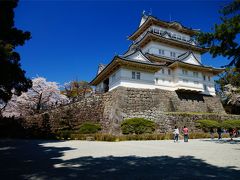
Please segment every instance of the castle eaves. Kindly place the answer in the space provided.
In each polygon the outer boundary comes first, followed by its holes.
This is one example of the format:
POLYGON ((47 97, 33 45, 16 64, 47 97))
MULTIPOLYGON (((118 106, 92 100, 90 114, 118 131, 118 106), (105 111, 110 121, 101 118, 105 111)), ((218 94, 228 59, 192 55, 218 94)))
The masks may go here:
POLYGON ((133 40, 133 41, 137 39, 142 33, 152 25, 157 25, 162 27, 175 29, 175 30, 189 35, 192 36, 199 32, 198 30, 195 30, 191 28, 188 28, 184 26, 180 23, 175 21, 173 22, 169 22, 161 20, 158 19, 152 16, 148 16, 146 20, 133 34, 128 37, 129 40, 133 40))

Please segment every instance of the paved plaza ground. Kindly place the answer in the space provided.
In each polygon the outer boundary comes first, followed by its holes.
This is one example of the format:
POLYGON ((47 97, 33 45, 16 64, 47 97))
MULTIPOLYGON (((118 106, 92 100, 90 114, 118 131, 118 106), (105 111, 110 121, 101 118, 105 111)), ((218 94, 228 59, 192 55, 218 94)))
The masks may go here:
POLYGON ((172 141, 135 141, 113 142, 77 141, 57 141, 35 140, 12 140, 2 139, 0 142, 0 171, 1 179, 115 179, 113 180, 122 179, 240 179, 240 139, 236 139, 232 142, 226 139, 220 141, 216 140, 212 141, 208 139, 191 140, 187 143, 182 142, 176 143, 172 141))

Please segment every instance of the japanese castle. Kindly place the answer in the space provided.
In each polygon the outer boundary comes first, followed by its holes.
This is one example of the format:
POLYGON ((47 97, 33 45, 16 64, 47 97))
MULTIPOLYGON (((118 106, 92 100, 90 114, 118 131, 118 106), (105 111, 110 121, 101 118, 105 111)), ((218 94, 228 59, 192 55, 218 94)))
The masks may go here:
POLYGON ((98 74, 91 82, 92 85, 96 86, 96 92, 104 92, 111 91, 120 86, 132 88, 153 89, 159 89, 171 91, 182 91, 191 93, 191 92, 215 96, 215 89, 213 77, 224 70, 202 65, 201 55, 208 50, 199 46, 194 37, 198 31, 184 26, 177 22, 169 22, 163 21, 151 16, 143 14, 139 27, 129 38, 132 42, 130 47, 124 55, 115 56, 109 64, 105 66, 101 64, 99 65, 98 74))

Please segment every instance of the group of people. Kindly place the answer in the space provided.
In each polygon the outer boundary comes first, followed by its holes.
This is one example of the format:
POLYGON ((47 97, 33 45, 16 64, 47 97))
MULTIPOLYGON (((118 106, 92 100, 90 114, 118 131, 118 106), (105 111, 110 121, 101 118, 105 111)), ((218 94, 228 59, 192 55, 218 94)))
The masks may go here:
MULTIPOLYGON (((221 128, 217 128, 218 139, 220 139, 218 140, 222 139, 222 135, 223 131, 221 128)), ((212 128, 210 128, 210 133, 211 139, 214 139, 214 129, 212 128)))
MULTIPOLYGON (((179 130, 177 126, 176 125, 173 132, 174 136, 174 142, 178 142, 179 138, 180 131, 179 130)), ((185 125, 184 128, 182 130, 184 137, 184 142, 188 142, 188 137, 189 139, 188 133, 188 129, 185 125)))
MULTIPOLYGON (((230 128, 226 131, 227 130, 222 130, 221 128, 217 128, 218 139, 220 139, 218 140, 222 139, 222 133, 224 132, 228 132, 231 139, 232 141, 233 139, 233 137, 238 137, 239 135, 239 130, 238 130, 234 128, 230 128)), ((210 133, 211 139, 214 139, 214 129, 212 128, 210 128, 210 133)))
MULTIPOLYGON (((235 128, 230 128, 228 131, 228 132, 231 139, 232 141, 233 139, 233 137, 238 137, 240 134, 240 130, 234 129, 235 128)), ((178 142, 179 138, 180 131, 179 130, 177 126, 176 125, 173 132, 174 138, 174 142, 178 142)), ((185 125, 184 128, 182 130, 184 138, 184 142, 188 142, 189 136, 189 132, 187 127, 185 125)), ((218 140, 222 139, 222 134, 223 132, 227 132, 227 131, 223 131, 221 128, 217 128, 218 140)), ((210 128, 210 133, 211 139, 214 139, 214 133, 215 133, 213 128, 210 128)))

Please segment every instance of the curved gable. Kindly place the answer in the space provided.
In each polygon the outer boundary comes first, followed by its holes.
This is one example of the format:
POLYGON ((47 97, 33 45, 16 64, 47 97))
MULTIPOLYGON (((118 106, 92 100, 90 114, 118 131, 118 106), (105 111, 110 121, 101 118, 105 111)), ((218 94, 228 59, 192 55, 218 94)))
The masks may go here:
POLYGON ((184 62, 185 63, 197 65, 202 66, 202 65, 199 61, 194 55, 192 52, 189 52, 184 54, 180 56, 179 57, 180 61, 184 62))
POLYGON ((148 58, 146 57, 145 56, 139 49, 138 51, 136 51, 133 53, 127 56, 124 57, 131 60, 132 60, 144 62, 150 62, 148 58))

